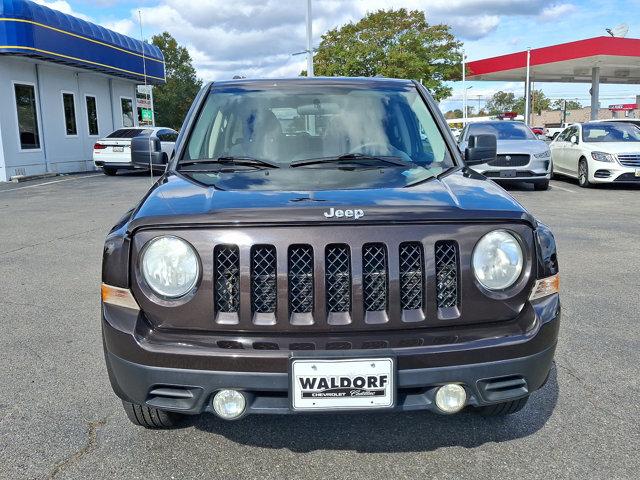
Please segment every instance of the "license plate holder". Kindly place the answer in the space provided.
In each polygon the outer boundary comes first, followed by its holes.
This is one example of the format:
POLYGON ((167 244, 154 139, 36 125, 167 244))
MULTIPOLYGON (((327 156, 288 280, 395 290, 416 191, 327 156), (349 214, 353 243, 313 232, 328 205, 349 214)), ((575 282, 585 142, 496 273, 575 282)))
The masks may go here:
POLYGON ((517 176, 517 171, 515 170, 501 170, 500 173, 500 178, 516 178, 517 176))
POLYGON ((293 358, 290 363, 290 399, 292 411, 328 411, 389 409, 395 405, 396 387, 395 359, 388 357, 375 357, 373 358, 293 358))

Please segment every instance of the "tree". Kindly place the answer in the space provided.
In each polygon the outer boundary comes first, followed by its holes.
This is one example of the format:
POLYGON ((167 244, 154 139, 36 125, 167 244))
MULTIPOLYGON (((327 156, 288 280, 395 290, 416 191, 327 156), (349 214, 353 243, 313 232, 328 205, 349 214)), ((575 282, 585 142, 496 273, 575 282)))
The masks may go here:
POLYGON ((165 66, 166 84, 154 87, 153 92, 156 124, 178 130, 181 126, 185 116, 191 104, 202 85, 202 81, 196 77, 196 72, 192 64, 192 60, 188 51, 185 47, 179 45, 169 32, 165 32, 152 37, 152 44, 158 47, 163 53, 165 60, 165 66))
POLYGON ((450 95, 451 88, 443 83, 448 80, 458 80, 461 76, 461 44, 454 36, 447 25, 428 25, 423 11, 400 9, 398 10, 380 10, 368 14, 356 23, 351 22, 328 31, 324 34, 314 59, 314 70, 318 75, 331 76, 358 76, 371 77, 375 76, 394 77, 421 80, 438 101, 450 95))
POLYGON ((486 102, 485 109, 489 111, 489 115, 498 115, 507 112, 516 111, 517 101, 514 93, 510 92, 498 91, 486 102))
MULTIPOLYGON (((520 97, 516 97, 514 93, 509 92, 497 91, 486 104, 486 108, 490 115, 496 115, 507 112, 516 112, 519 114, 525 114, 525 101, 524 96, 520 97)), ((550 108, 550 101, 541 90, 532 90, 531 95, 531 111, 540 114, 542 110, 546 110, 550 108)))
POLYGON ((463 117, 463 113, 462 109, 456 109, 448 111, 447 111, 444 116, 448 119, 461 118, 463 117))
POLYGON ((552 110, 563 110, 563 104, 566 100, 566 110, 575 110, 583 108, 582 104, 579 101, 573 100, 556 99, 551 105, 552 110))

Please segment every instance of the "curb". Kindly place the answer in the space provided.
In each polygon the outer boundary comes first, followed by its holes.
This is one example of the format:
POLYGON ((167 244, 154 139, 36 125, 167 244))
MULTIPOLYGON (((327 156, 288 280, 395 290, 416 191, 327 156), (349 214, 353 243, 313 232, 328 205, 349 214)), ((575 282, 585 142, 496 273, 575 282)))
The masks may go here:
POLYGON ((43 173, 45 174, 23 175, 19 175, 10 177, 10 181, 15 183, 19 183, 39 179, 43 179, 55 177, 60 175, 57 173, 43 173))

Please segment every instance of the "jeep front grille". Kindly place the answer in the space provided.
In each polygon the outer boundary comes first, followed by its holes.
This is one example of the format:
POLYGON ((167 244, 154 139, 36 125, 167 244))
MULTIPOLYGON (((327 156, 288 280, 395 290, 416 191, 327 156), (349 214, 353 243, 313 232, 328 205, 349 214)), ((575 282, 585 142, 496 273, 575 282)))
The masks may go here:
POLYGON ((277 295, 276 274, 277 270, 276 257, 276 248, 271 245, 257 245, 252 248, 251 253, 251 300, 252 312, 257 313, 276 313, 277 295))
POLYGON ((455 307, 459 304, 458 271, 458 247, 455 241, 438 241, 435 246, 436 285, 437 306, 440 308, 450 308, 455 307))
POLYGON ((387 254, 384 245, 378 244, 368 244, 363 247, 362 256, 363 284, 363 303, 365 312, 378 312, 387 310, 387 296, 388 292, 387 273, 388 269, 387 260, 387 254))
POLYGON ((312 312, 314 299, 313 291, 314 271, 313 251, 310 245, 294 245, 289 247, 288 258, 288 289, 289 307, 290 313, 308 313, 312 312))
POLYGON ((423 267, 424 261, 422 244, 415 242, 401 244, 399 253, 400 269, 400 292, 401 308, 404 310, 411 310, 422 309, 423 305, 424 287, 424 282, 423 267))
POLYGON ((330 245, 326 247, 325 264, 326 297, 327 311, 330 313, 342 313, 351 311, 351 264, 349 247, 345 245, 330 245))
POLYGON ((214 250, 214 264, 215 302, 215 308, 217 312, 232 313, 237 313, 239 310, 240 296, 240 270, 239 247, 231 245, 217 245, 214 250))

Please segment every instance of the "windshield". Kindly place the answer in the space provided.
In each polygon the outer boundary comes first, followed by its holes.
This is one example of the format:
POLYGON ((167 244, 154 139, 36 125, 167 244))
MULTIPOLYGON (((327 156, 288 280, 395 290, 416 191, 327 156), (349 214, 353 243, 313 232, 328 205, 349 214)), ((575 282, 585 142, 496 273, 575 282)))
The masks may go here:
POLYGON ((584 142, 595 143, 618 142, 640 142, 640 129, 632 124, 619 122, 621 123, 609 123, 583 124, 583 138, 584 142))
MULTIPOLYGON (((233 168, 235 174, 263 168, 291 169, 296 171, 295 175, 287 175, 293 189, 298 188, 296 178, 309 177, 308 169, 357 169, 396 169, 406 183, 436 175, 454 165, 441 134, 425 103, 413 85, 387 86, 379 88, 359 83, 330 85, 283 83, 279 84, 258 84, 215 86, 206 100, 188 139, 185 151, 177 166, 181 172, 208 169, 233 168)), ((344 177, 339 188, 345 188, 344 177)), ((275 170, 270 175, 283 173, 275 170)))
POLYGON ((498 140, 536 140, 535 136, 527 126, 519 122, 505 121, 500 122, 469 124, 469 135, 490 134, 495 135, 498 140))

